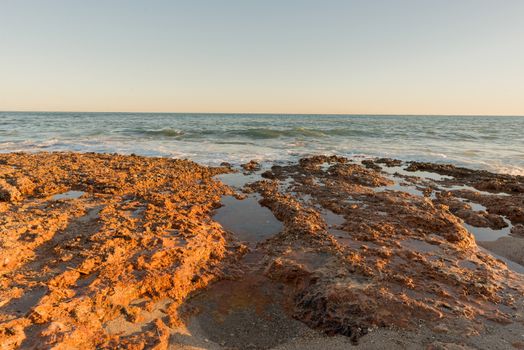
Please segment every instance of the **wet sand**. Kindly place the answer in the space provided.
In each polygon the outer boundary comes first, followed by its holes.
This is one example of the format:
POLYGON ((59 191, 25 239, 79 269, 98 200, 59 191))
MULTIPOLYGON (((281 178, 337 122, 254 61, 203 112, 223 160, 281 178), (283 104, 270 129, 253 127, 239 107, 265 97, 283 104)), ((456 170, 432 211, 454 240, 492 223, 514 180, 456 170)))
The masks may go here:
POLYGON ((322 156, 306 158, 297 163, 259 164, 255 161, 239 166, 204 167, 187 160, 116 155, 64 153, 0 154, 0 342, 5 349, 73 348, 186 349, 345 349, 349 347, 369 349, 475 349, 524 348, 524 267, 524 178, 427 163, 405 163, 389 159, 351 159, 322 156))

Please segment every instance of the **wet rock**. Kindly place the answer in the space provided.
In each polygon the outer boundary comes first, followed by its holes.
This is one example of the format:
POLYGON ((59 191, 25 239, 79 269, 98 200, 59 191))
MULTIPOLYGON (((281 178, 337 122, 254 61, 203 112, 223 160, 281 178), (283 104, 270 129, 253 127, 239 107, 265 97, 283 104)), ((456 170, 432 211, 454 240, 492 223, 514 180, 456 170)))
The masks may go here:
POLYGON ((372 160, 364 160, 361 162, 366 168, 371 169, 378 171, 383 170, 381 169, 383 168, 378 165, 372 160))
POLYGON ((461 209, 457 210, 451 210, 453 213, 465 221, 466 223, 476 227, 487 227, 491 228, 495 230, 499 230, 503 228, 508 227, 508 225, 500 215, 492 214, 485 212, 476 212, 469 209, 461 209))
POLYGON ((487 227, 498 230, 509 226, 500 215, 489 213, 485 211, 476 211, 472 210, 471 205, 458 199, 450 192, 437 192, 437 198, 433 203, 443 204, 447 206, 451 212, 463 220, 468 224, 477 227, 487 227))
POLYGON ((450 193, 450 196, 456 195, 482 205, 485 206, 490 214, 502 215, 509 219, 514 225, 519 223, 524 224, 524 196, 520 195, 502 195, 482 194, 478 192, 467 190, 457 190, 450 193))
POLYGON ((255 171, 260 169, 260 165, 257 161, 253 160, 248 161, 250 162, 241 165, 242 168, 246 171, 255 171))
POLYGON ((288 283, 293 283, 295 284, 302 283, 311 277, 311 272, 304 265, 296 263, 297 262, 277 258, 270 263, 266 269, 265 275, 275 280, 288 283))
POLYGON ((329 164, 334 163, 340 163, 342 164, 348 162, 347 158, 334 155, 330 156, 320 155, 315 156, 303 158, 299 160, 299 166, 303 168, 311 169, 315 169, 320 167, 324 162, 329 164))
POLYGON ((522 237, 524 237, 524 225, 522 224, 517 224, 511 228, 511 234, 515 236, 522 237))
MULTIPOLYGON (((499 174, 493 173, 483 170, 475 170, 459 167, 449 164, 437 164, 425 162, 412 162, 405 170, 412 171, 427 171, 449 176, 459 179, 461 184, 467 184, 474 187, 479 190, 496 193, 504 192, 510 194, 515 194, 524 193, 524 176, 516 176, 505 174, 499 174)), ((458 182, 451 180, 450 183, 458 182)))
POLYGON ((393 182, 375 171, 371 171, 363 167, 356 164, 337 164, 332 166, 328 169, 328 173, 332 176, 342 178, 346 181, 366 186, 377 187, 381 186, 385 186, 393 184, 393 182))
POLYGON ((384 164, 389 167, 399 166, 402 165, 402 161, 397 159, 387 158, 380 158, 375 160, 375 163, 384 164))
POLYGON ((426 162, 410 162, 409 166, 405 169, 408 171, 424 171, 435 172, 444 175, 452 176, 457 177, 465 177, 471 175, 475 173, 475 171, 470 169, 458 167, 450 164, 438 164, 426 162))
POLYGON ((271 179, 275 179, 277 178, 275 174, 271 171, 270 172, 269 170, 264 172, 260 175, 264 178, 271 179))
POLYGON ((329 334, 343 334, 357 339, 373 327, 412 327, 423 321, 429 325, 440 324, 433 332, 443 334, 454 329, 452 320, 459 318, 464 322, 474 324, 482 319, 509 320, 509 315, 497 308, 501 305, 512 305, 512 297, 519 298, 511 289, 519 283, 517 275, 508 275, 507 267, 479 250, 472 235, 464 228, 461 220, 448 210, 450 205, 454 210, 490 226, 502 226, 501 218, 496 214, 472 211, 470 205, 455 198, 453 192, 438 193, 434 203, 431 199, 394 191, 374 192, 371 186, 390 183, 380 174, 357 164, 339 163, 330 166, 327 171, 320 171, 320 165, 325 165, 325 157, 302 159, 299 166, 291 165, 278 168, 279 178, 291 177, 295 184, 292 190, 282 188, 270 181, 261 181, 249 186, 263 197, 261 203, 271 209, 275 216, 284 223, 284 231, 262 244, 268 255, 273 257, 266 270, 267 276, 287 285, 293 298, 295 317, 310 326, 324 331, 329 334), (327 224, 324 209, 347 218, 335 227, 327 224), (323 258, 304 263, 302 251, 314 252, 323 258), (458 264, 463 260, 468 260, 468 264, 458 264), (469 302, 477 306, 473 309, 469 307, 469 302))
POLYGON ((494 179, 482 180, 476 183, 475 184, 475 188, 485 191, 497 193, 497 192, 516 193, 524 193, 524 182, 513 181, 512 179, 503 178, 496 178, 494 179))

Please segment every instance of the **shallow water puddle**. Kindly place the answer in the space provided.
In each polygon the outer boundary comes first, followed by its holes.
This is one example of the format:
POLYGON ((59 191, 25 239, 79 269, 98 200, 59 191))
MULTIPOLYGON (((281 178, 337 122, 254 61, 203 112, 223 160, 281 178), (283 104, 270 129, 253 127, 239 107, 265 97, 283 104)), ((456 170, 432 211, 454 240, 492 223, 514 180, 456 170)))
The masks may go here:
MULTIPOLYGON (((463 221, 463 225, 468 231, 472 233, 477 241, 494 241, 501 237, 509 235, 513 226, 510 220, 505 217, 501 215, 502 218, 508 226, 501 229, 494 229, 487 227, 479 227, 473 226, 464 222, 463 221)), ((468 199, 460 197, 454 197, 464 203, 469 205, 472 211, 479 212, 488 212, 487 208, 483 205, 472 201, 468 199)), ((452 186, 452 188, 457 189, 465 189, 478 192, 482 194, 494 195, 494 194, 482 191, 476 190, 475 188, 465 185, 460 186, 452 186)))
POLYGON ((452 176, 442 175, 437 173, 422 171, 409 171, 404 168, 406 167, 398 166, 389 167, 384 165, 381 170, 391 175, 397 173, 401 175, 414 177, 413 176, 431 180, 436 181, 440 181, 452 179, 454 178, 452 176))
POLYGON ((213 177, 219 180, 225 184, 238 190, 241 190, 246 184, 257 181, 261 180, 262 178, 258 173, 244 174, 242 172, 232 173, 220 174, 213 177))
POLYGON ((423 192, 417 189, 416 186, 410 185, 403 185, 398 182, 394 180, 396 184, 385 186, 383 186, 372 188, 375 192, 394 191, 404 192, 415 196, 424 196, 423 192))
POLYGON ((474 212, 475 211, 486 211, 487 213, 487 208, 484 206, 478 203, 470 201, 471 200, 465 200, 461 198, 457 198, 460 200, 464 203, 468 204, 474 212))
POLYGON ((214 343, 229 348, 239 349, 260 348, 271 348, 301 334, 307 330, 306 326, 288 316, 284 309, 285 299, 280 285, 257 273, 250 273, 239 280, 223 280, 213 284, 204 292, 195 296, 188 301, 187 306, 198 311, 190 320, 187 327, 190 332, 198 332, 214 343))
MULTIPOLYGON (((253 250, 243 257, 240 263, 245 274, 238 280, 226 280, 218 281, 188 300, 186 306, 190 309, 199 311, 190 318, 186 326, 190 333, 198 333, 208 341, 223 346, 234 348, 269 348, 285 342, 290 339, 301 335, 308 327, 288 316, 284 307, 285 300, 282 290, 282 286, 272 281, 263 275, 261 261, 262 256, 255 248, 256 243, 278 233, 283 229, 283 225, 268 208, 261 206, 258 201, 260 197, 254 193, 243 199, 238 199, 233 196, 223 196, 221 200, 222 206, 216 210, 213 219, 221 224, 223 228, 232 233, 236 238, 249 244, 253 250)), ((245 175, 241 173, 218 175, 217 178, 233 188, 240 189, 247 184, 261 179, 260 175, 256 174, 245 175)), ((285 182, 283 186, 289 186, 291 182, 285 182)))
MULTIPOLYGON (((223 196, 221 200, 222 206, 216 210, 213 219, 221 224, 224 229, 233 233, 239 240, 254 244, 280 232, 283 228, 282 223, 276 219, 272 212, 267 208, 260 205, 258 201, 259 195, 251 194, 243 199, 238 199, 233 196, 223 196)), ((259 172, 247 174, 239 172, 238 173, 220 174, 215 177, 227 185, 240 191, 245 185, 262 179, 259 172)))
POLYGON ((105 206, 101 205, 90 209, 87 211, 86 215, 83 216, 78 218, 78 221, 81 223, 86 223, 91 221, 95 221, 99 219, 99 214, 103 208, 105 206))
POLYGON ((224 196, 221 201, 223 206, 217 209, 213 219, 221 224, 223 228, 233 233, 236 237, 242 241, 246 241, 250 243, 255 243, 263 240, 279 232, 283 229, 282 223, 275 218, 273 214, 269 209, 262 206, 258 203, 257 196, 249 196, 244 199, 239 200, 232 196, 224 196))
POLYGON ((440 190, 451 191, 468 190, 474 192, 481 193, 479 194, 484 195, 495 196, 493 195, 502 196, 511 196, 510 194, 503 192, 495 193, 479 190, 471 186, 465 185, 451 185, 449 186, 443 186, 440 190))
POLYGON ((321 214, 323 218, 330 228, 336 227, 346 222, 344 216, 337 214, 332 211, 328 209, 323 209, 325 210, 322 210, 321 214))
MULTIPOLYGON (((494 241, 502 237, 509 235, 513 226, 510 220, 505 217, 501 215, 502 218, 508 226, 501 229, 494 229, 487 227, 477 227, 463 222, 464 227, 470 232, 472 233, 477 241, 494 241)), ((509 194, 501 193, 495 194, 483 191, 478 190, 473 187, 465 185, 455 186, 451 186, 445 189, 448 190, 468 190, 477 192, 483 195, 507 195, 509 194)), ((488 212, 487 208, 483 205, 472 201, 468 199, 460 197, 455 197, 460 201, 469 205, 473 211, 479 212, 481 211, 488 212)))
POLYGON ((76 199, 81 197, 85 192, 83 191, 76 191, 72 190, 59 194, 57 194, 51 197, 51 200, 59 200, 66 199, 64 200, 72 199, 76 199))
MULTIPOLYGON (((496 240, 501 237, 509 235, 513 226, 510 220, 505 217, 501 215, 502 218, 508 226, 501 229, 494 229, 487 227, 477 227, 463 222, 464 227, 470 232, 472 233, 477 241, 492 241, 496 240)), ((482 211, 487 212, 487 208, 479 203, 473 202, 469 200, 457 197, 461 201, 471 206, 472 210, 477 212, 482 211)))
POLYGON ((410 239, 401 240, 399 243, 404 247, 418 252, 427 253, 434 253, 440 250, 440 248, 438 245, 434 245, 429 243, 425 241, 409 238, 410 239))
MULTIPOLYGON (((400 179, 394 175, 396 171, 386 171, 387 175, 386 177, 390 180, 394 182, 394 184, 390 185, 375 187, 371 189, 377 193, 387 191, 397 191, 407 193, 414 196, 424 196, 424 193, 420 190, 414 185, 407 185, 403 178, 401 181, 400 179)), ((400 167, 392 167, 388 169, 392 169, 403 169, 400 167)), ((403 172, 410 173, 405 171, 403 172)))
POLYGON ((512 224, 506 217, 502 216, 503 220, 509 225, 504 228, 498 230, 487 227, 476 227, 468 224, 464 222, 463 224, 466 229, 473 234, 477 241, 494 241, 502 237, 507 236, 511 233, 512 224))
POLYGON ((342 201, 343 203, 352 204, 363 204, 363 202, 364 201, 355 199, 352 197, 348 197, 350 198, 345 199, 342 201))

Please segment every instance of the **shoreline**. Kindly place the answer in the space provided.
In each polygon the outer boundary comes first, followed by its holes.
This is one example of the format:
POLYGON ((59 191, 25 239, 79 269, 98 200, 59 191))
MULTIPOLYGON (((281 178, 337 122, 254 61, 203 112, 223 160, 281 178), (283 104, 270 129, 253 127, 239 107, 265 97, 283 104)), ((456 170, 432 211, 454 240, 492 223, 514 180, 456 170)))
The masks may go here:
POLYGON ((462 345, 474 348, 524 347, 518 328, 524 326, 524 276, 509 270, 505 263, 478 248, 477 244, 522 266, 524 260, 524 177, 437 164, 383 159, 354 160, 336 156, 312 156, 290 164, 261 165, 254 161, 241 166, 206 167, 188 160, 99 153, 0 153, 0 201, 3 259, 0 270, 0 341, 9 348, 33 348, 39 343, 51 346, 101 348, 115 345, 166 348, 300 348, 307 339, 320 347, 343 348, 349 344, 365 348, 415 347, 421 342, 436 349, 462 345), (478 241, 466 228, 495 238, 503 229, 509 230, 497 239, 478 241), (397 334, 399 344, 388 343, 397 334), (256 222, 256 230, 250 230, 249 222, 256 222))

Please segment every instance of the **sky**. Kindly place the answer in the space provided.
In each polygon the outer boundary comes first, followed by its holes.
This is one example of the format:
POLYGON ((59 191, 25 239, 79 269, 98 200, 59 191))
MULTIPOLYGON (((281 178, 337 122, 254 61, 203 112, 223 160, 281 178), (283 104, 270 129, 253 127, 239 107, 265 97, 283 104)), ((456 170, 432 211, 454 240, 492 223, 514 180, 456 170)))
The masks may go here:
POLYGON ((190 0, 186 1, 138 0, 0 0, 0 110, 84 111, 274 113, 524 115, 524 0, 361 0, 259 0, 190 0))

